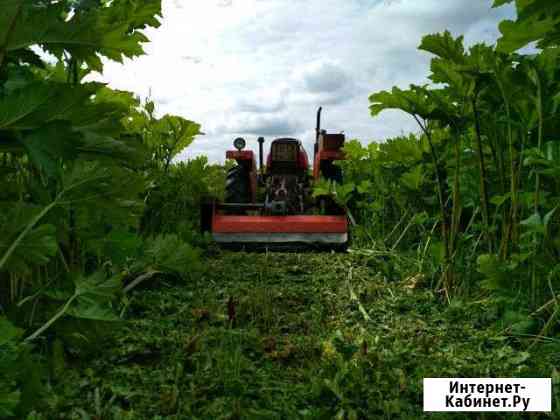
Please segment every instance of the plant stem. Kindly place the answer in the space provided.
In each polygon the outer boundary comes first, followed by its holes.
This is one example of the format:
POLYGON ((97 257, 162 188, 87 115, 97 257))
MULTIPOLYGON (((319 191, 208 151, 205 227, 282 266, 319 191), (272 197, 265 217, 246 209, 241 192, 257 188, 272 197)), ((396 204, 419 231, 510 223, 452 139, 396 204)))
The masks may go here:
POLYGON ((453 251, 455 249, 456 241, 458 235, 461 213, 462 209, 461 205, 460 184, 461 155, 461 139, 460 135, 457 135, 455 141, 455 157, 456 161, 455 168, 455 175, 453 191, 453 200, 451 228, 450 241, 450 246, 453 251))
POLYGON ((394 251, 402 240, 410 228, 414 223, 414 215, 407 225, 403 230, 398 238, 393 245, 391 249, 391 251, 394 251))
POLYGON ((152 277, 157 274, 162 273, 161 271, 160 271, 151 270, 137 277, 123 289, 123 293, 127 293, 142 282, 152 277))
POLYGON ((442 237, 444 245, 444 270, 443 277, 446 289, 451 286, 452 281, 449 276, 450 263, 449 258, 449 230, 448 217, 445 205, 444 190, 443 178, 440 171, 439 165, 439 161, 436 154, 431 135, 428 129, 420 120, 417 115, 412 115, 426 136, 430 147, 431 156, 434 164, 437 183, 437 190, 441 214, 442 216, 442 237))
POLYGON ((17 5, 14 13, 12 18, 9 23, 7 32, 6 33, 5 39, 1 40, 0 49, 0 69, 1 69, 5 59, 8 41, 10 37, 11 32, 14 30, 16 22, 18 18, 21 13, 23 5, 23 0, 21 0, 17 5))
POLYGON ((17 247, 34 226, 54 207, 58 204, 56 198, 52 203, 45 207, 41 212, 31 219, 31 220, 24 229, 6 251, 0 260, 0 272, 6 263, 13 253, 17 247))
MULTIPOLYGON (((542 150, 544 123, 543 107, 542 98, 542 87, 540 79, 536 70, 535 71, 536 76, 535 80, 537 88, 537 102, 538 124, 538 151, 541 152, 542 150)), ((537 171, 536 177, 534 209, 536 214, 538 211, 539 204, 540 186, 540 175, 537 171)))
POLYGON ((515 227, 517 222, 517 196, 515 163, 515 159, 513 141, 513 131, 511 119, 511 110, 509 100, 506 95, 505 88, 500 78, 496 74, 496 81, 502 96, 506 112, 507 120, 507 132, 510 160, 510 175, 511 179, 510 183, 511 203, 511 210, 509 214, 510 219, 505 230, 505 236, 503 239, 503 255, 504 259, 508 255, 509 243, 509 239, 511 238, 514 246, 517 240, 516 229, 515 227))
POLYGON ((472 100, 472 104, 475 122, 476 139, 480 176, 480 193, 482 209, 483 220, 485 231, 485 235, 487 240, 489 251, 492 252, 492 243, 489 226, 489 200, 486 186, 487 184, 487 177, 482 143, 482 139, 479 114, 477 104, 477 97, 475 96, 472 100))
POLYGON ((27 341, 31 341, 35 339, 39 336, 45 331, 55 322, 65 314, 72 303, 79 295, 79 293, 75 292, 57 313, 42 326, 31 335, 24 340, 27 341))

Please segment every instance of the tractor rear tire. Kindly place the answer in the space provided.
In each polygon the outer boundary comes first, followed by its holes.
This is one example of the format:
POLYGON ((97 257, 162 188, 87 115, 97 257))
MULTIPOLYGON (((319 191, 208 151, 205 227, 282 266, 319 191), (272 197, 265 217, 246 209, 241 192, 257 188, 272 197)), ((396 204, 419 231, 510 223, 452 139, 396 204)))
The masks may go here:
POLYGON ((249 174, 245 168, 241 165, 237 165, 228 171, 226 179, 225 196, 225 203, 248 203, 251 201, 250 196, 250 185, 249 174))
POLYGON ((215 199, 211 197, 202 197, 200 204, 200 232, 203 234, 207 232, 212 233, 212 225, 215 199))
POLYGON ((332 161, 323 161, 321 167, 321 173, 324 178, 330 181, 337 182, 335 183, 342 184, 343 182, 343 178, 342 169, 340 166, 334 165, 332 161))

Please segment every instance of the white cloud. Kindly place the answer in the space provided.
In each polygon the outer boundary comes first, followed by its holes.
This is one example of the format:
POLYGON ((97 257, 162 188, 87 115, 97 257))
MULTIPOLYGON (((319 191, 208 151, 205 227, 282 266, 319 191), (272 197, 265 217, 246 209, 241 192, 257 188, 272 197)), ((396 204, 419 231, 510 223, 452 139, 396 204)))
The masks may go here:
POLYGON ((232 133, 247 134, 255 136, 288 136, 296 134, 302 127, 299 121, 293 117, 284 113, 278 114, 250 114, 246 113, 232 117, 225 125, 220 127, 220 131, 232 133))
POLYGON ((256 136, 290 135, 300 137, 307 146, 312 143, 316 108, 324 104, 324 126, 335 131, 344 130, 349 138, 359 138, 366 141, 397 135, 416 129, 411 120, 399 113, 389 111, 374 119, 369 116, 368 97, 372 92, 397 85, 405 87, 411 83, 426 83, 429 70, 429 55, 416 49, 423 35, 450 29, 455 35, 464 34, 467 45, 482 41, 492 43, 498 36, 497 24, 502 19, 513 15, 512 7, 492 9, 490 0, 163 0, 164 22, 159 29, 146 31, 152 42, 146 45, 147 55, 121 65, 109 62, 102 77, 115 88, 131 90, 145 97, 149 92, 157 103, 159 113, 173 113, 201 123, 207 135, 199 138, 182 155, 183 159, 206 153, 212 160, 221 160, 234 137, 244 135, 254 147, 256 136))

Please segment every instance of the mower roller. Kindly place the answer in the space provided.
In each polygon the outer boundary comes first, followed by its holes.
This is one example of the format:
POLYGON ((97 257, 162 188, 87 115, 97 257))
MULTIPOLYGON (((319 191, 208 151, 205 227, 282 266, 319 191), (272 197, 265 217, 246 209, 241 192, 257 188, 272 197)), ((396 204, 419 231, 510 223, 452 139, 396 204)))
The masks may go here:
POLYGON ((345 249, 348 241, 348 226, 346 212, 329 197, 313 198, 313 183, 323 178, 338 183, 342 182, 341 168, 333 163, 344 158, 343 147, 345 139, 344 134, 329 134, 321 128, 321 107, 317 113, 313 166, 311 172, 308 156, 300 140, 293 138, 278 138, 272 141, 265 165, 263 157, 264 138, 259 136, 259 164, 258 168, 254 152, 250 150, 244 150, 246 143, 242 137, 234 140, 235 150, 226 151, 226 158, 236 160, 236 165, 227 172, 224 201, 208 200, 203 203, 201 214, 201 230, 210 232, 216 243, 233 246, 249 246, 253 245, 280 246, 309 245, 332 248, 345 249))

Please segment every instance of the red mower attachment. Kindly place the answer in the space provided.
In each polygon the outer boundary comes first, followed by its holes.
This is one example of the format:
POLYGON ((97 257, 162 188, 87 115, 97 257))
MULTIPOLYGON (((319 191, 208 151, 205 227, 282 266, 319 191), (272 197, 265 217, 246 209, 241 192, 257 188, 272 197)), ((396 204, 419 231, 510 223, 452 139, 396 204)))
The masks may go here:
POLYGON ((345 215, 332 216, 312 215, 264 216, 223 215, 215 214, 212 223, 212 232, 214 240, 221 243, 266 244, 290 243, 297 244, 331 244, 342 245, 346 243, 348 239, 347 229, 348 229, 347 219, 345 215))

